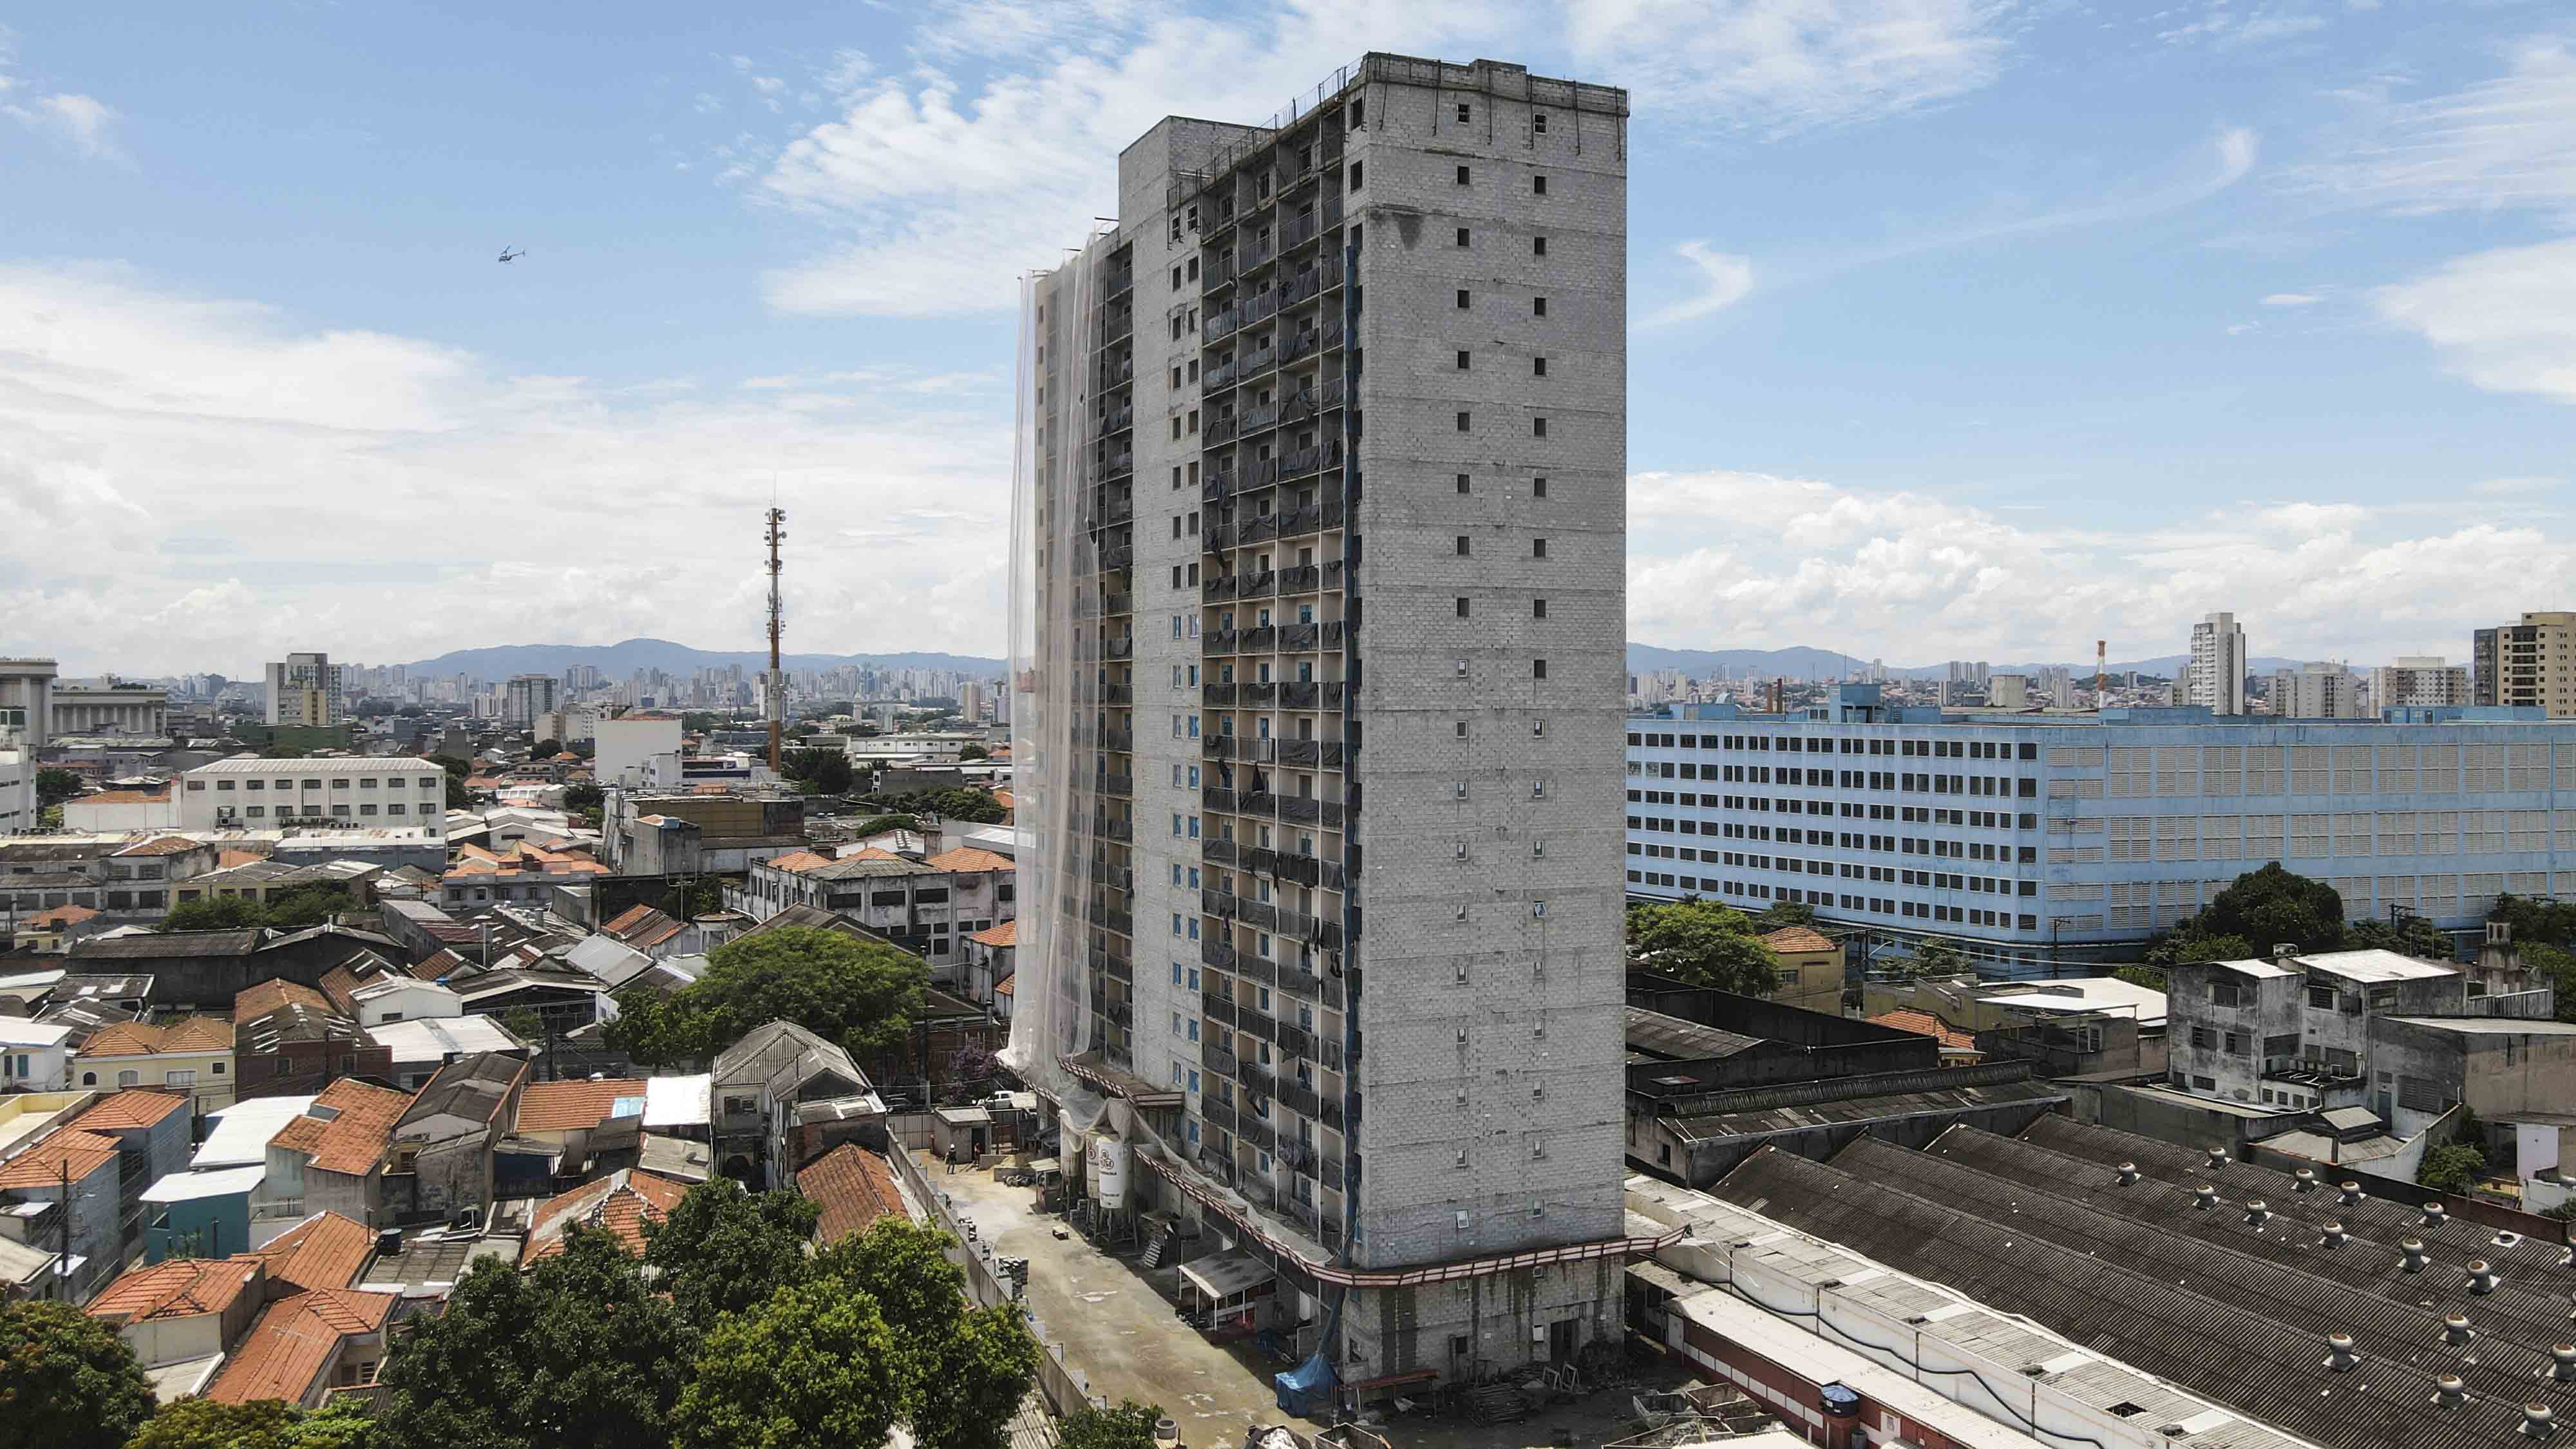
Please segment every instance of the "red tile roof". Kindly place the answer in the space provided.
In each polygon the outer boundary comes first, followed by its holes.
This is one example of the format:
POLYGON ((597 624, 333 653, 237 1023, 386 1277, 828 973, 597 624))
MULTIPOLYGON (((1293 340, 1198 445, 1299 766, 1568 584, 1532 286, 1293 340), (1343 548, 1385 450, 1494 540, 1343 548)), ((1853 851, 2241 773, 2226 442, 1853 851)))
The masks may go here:
POLYGON ((30 915, 23 919, 23 925, 36 927, 73 926, 97 918, 101 913, 93 908, 72 904, 67 904, 30 915))
POLYGON ((234 1044, 232 1022, 218 1017, 192 1016, 162 1027, 136 1022, 124 1022, 111 1025, 92 1036, 79 1053, 86 1058, 138 1056, 160 1054, 230 1051, 234 1044))
POLYGON ((79 1183, 104 1166, 114 1167, 121 1147, 117 1138, 65 1128, 0 1167, 0 1189, 29 1189, 57 1187, 67 1173, 70 1182, 79 1183))
POLYGON ((1911 1007, 1884 1012, 1868 1019, 1871 1023, 1935 1037, 1943 1049, 1975 1050, 1974 1034, 1951 1025, 1929 1012, 1911 1007))
POLYGON ((362 1176, 383 1162, 392 1129, 412 1100, 408 1094, 345 1078, 330 1083, 304 1115, 295 1118, 271 1138, 270 1145, 307 1154, 313 1168, 362 1176))
POLYGON ((1016 996, 1016 975, 1003 980, 995 986, 994 991, 997 996, 1016 996))
POLYGON ((908 1216, 892 1168, 885 1158, 846 1141, 797 1173, 797 1188, 822 1208, 816 1230, 818 1242, 830 1245, 853 1233, 863 1232, 883 1216, 908 1216))
POLYGON ((303 1293, 271 1305, 238 1344, 205 1395, 216 1402, 244 1403, 273 1398, 300 1405, 335 1359, 346 1337, 382 1330, 396 1301, 394 1295, 339 1289, 303 1293))
POLYGON ((647 949, 670 939, 684 929, 682 923, 652 905, 638 905, 622 913, 602 928, 602 933, 638 949, 647 949))
POLYGON ((960 847, 929 858, 923 863, 933 868, 954 873, 979 873, 1016 870, 1015 863, 1009 858, 988 850, 972 847, 960 847))
POLYGON ((185 837, 175 835, 160 837, 135 844, 117 852, 120 857, 148 856, 165 856, 185 853, 200 848, 199 843, 185 837))
POLYGON ((264 1275, 257 1259, 173 1259, 121 1273, 87 1305, 87 1313, 119 1324, 223 1312, 246 1291, 256 1291, 264 1275))
POLYGON ((798 873, 830 863, 830 858, 809 850, 801 849, 770 858, 765 864, 772 868, 794 873, 798 873))
POLYGON ((155 789, 130 789, 112 790, 75 797, 70 803, 85 805, 109 805, 166 803, 172 797, 168 786, 155 789))
POLYGON ((1005 921, 984 931, 972 933, 967 939, 989 946, 999 948, 1015 946, 1017 921, 1005 921))
POLYGON ((618 1098, 643 1098, 647 1089, 643 1079, 561 1080, 534 1084, 524 1090, 514 1130, 520 1132, 576 1130, 596 1127, 611 1116, 613 1105, 618 1098))
POLYGON ((1795 953, 1836 951, 1842 949, 1835 941, 1810 927, 1801 925, 1793 925, 1765 933, 1761 938, 1774 952, 1795 953))
POLYGON ((324 994, 314 988, 282 978, 259 982, 236 993, 233 1006, 235 1023, 245 1023, 254 1021, 290 1004, 302 1005, 315 1010, 329 1010, 333 1005, 324 994))
POLYGON ((625 1169, 555 1197, 540 1206, 532 1218, 530 1234, 520 1259, 522 1267, 562 1251, 562 1234, 571 1223, 608 1230, 617 1236, 639 1258, 645 1250, 644 1219, 665 1219, 689 1190, 691 1185, 637 1169, 625 1169))
POLYGON ((340 1214, 319 1211, 249 1255, 264 1261, 271 1279, 293 1285, 297 1290, 312 1291, 350 1287, 362 1269, 373 1245, 373 1233, 364 1225, 340 1214))
POLYGON ((70 1124, 75 1129, 102 1133, 114 1130, 150 1127, 189 1107, 189 1093, 134 1089, 119 1092, 93 1105, 70 1124))

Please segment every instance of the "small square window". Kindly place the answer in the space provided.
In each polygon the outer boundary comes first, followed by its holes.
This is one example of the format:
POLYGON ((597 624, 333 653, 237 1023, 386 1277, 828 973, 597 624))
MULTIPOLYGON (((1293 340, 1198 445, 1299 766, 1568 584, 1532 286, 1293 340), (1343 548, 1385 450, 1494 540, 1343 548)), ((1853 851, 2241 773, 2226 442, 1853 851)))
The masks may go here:
POLYGON ((1457 121, 1463 124, 1471 121, 1471 105, 1467 103, 1459 103, 1456 108, 1457 121))
POLYGON ((1458 432, 1466 432, 1471 430, 1471 414, 1466 411, 1459 411, 1455 416, 1455 427, 1458 432))
POLYGON ((1548 607, 1546 598, 1538 598, 1533 600, 1533 619, 1544 619, 1548 617, 1548 607))
POLYGON ((1533 376, 1540 377, 1547 377, 1547 359, 1543 356, 1533 357, 1533 376))
POLYGON ((1544 498, 1548 496, 1548 479, 1543 476, 1533 478, 1533 498, 1544 498))
POLYGON ((1460 227, 1455 230, 1455 245, 1459 248, 1468 248, 1470 244, 1470 228, 1460 227))
POLYGON ((1535 559, 1543 559, 1548 557, 1548 540, 1542 537, 1533 540, 1531 556, 1535 559))
POLYGON ((1533 660, 1533 678, 1540 680, 1547 679, 1547 661, 1541 658, 1533 660))
POLYGON ((1465 535, 1455 536, 1455 552, 1457 556, 1470 556, 1471 552, 1470 537, 1465 535))
POLYGON ((1544 112, 1537 112, 1532 116, 1533 134, 1540 135, 1547 135, 1548 123, 1548 115, 1544 112))
POLYGON ((1533 194, 1540 195, 1547 195, 1547 184, 1548 178, 1544 175, 1533 176, 1533 194))
POLYGON ((1533 298, 1533 315, 1537 317, 1545 317, 1547 313, 1547 299, 1542 296, 1533 298))
MULTIPOLYGON (((1363 168, 1361 162, 1353 161, 1349 167, 1348 180, 1348 190, 1355 191, 1361 189, 1363 185, 1363 168)), ((1354 116, 1354 125, 1358 124, 1354 116)))
POLYGON ((1455 475, 1455 492, 1464 496, 1470 492, 1470 475, 1463 473, 1455 475))
POLYGON ((1455 617, 1464 619, 1470 617, 1470 607, 1468 598, 1461 596, 1454 599, 1455 617))
POLYGON ((1466 165, 1460 165, 1455 168, 1455 180, 1458 185, 1471 185, 1471 168, 1466 165))
POLYGON ((1466 739, 1468 732, 1467 722, 1463 720, 1455 721, 1455 738, 1466 739))
POLYGON ((1548 435, 1548 420, 1544 417, 1534 417, 1532 421, 1532 437, 1543 438, 1548 435))
POLYGON ((1463 349, 1456 351, 1456 370, 1470 370, 1470 351, 1463 349))
POLYGON ((1543 236, 1535 236, 1533 240, 1533 255, 1537 257, 1543 257, 1547 255, 1547 238, 1543 236))
POLYGON ((1470 290, 1462 288, 1455 292, 1455 305, 1457 309, 1467 309, 1471 306, 1470 290))

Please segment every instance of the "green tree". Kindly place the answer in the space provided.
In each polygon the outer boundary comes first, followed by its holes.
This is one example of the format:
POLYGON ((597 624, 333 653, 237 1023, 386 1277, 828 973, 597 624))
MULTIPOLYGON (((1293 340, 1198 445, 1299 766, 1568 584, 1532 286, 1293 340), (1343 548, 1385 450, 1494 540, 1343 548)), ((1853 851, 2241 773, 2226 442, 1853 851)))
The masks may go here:
POLYGON ((82 794, 82 780, 78 774, 70 770, 58 768, 40 768, 36 773, 35 782, 39 807, 57 806, 82 794))
POLYGON ((1759 996, 1776 990, 1781 980, 1776 954, 1759 938, 1749 917, 1718 902, 1691 899, 1664 905, 1634 905, 1629 908, 1626 925, 1627 956, 1631 966, 1668 975, 1700 986, 1759 996))
POLYGON ((985 760, 990 758, 990 750, 979 744, 970 744, 960 750, 959 759, 961 763, 985 760))
POLYGON ((2476 1147, 2459 1142, 2431 1149, 2426 1153, 2417 1178, 2418 1184, 2444 1194, 2465 1194, 2483 1175, 2486 1168, 2485 1152, 2476 1147))
POLYGON ((853 772, 846 752, 817 748, 793 751, 782 759, 783 769, 789 777, 812 787, 814 793, 838 795, 847 792, 852 786, 853 772))
POLYGON ((552 738, 533 742, 530 747, 530 757, 535 760, 548 760, 564 751, 560 740, 552 738))
POLYGON ((353 1403, 333 1403, 318 1411, 299 1414, 286 1430, 279 1449, 374 1449, 376 1428, 375 1420, 367 1410, 353 1403))
POLYGON ((460 1279, 443 1315, 418 1321, 381 1373, 390 1395, 379 1421, 382 1449, 510 1449, 531 1444, 560 1449, 633 1449, 668 1441, 668 1421, 692 1351, 691 1336, 673 1304, 649 1290, 636 1262, 612 1234, 575 1224, 566 1231, 562 1250, 522 1272, 488 1259, 460 1279))
POLYGON ((71 1305, 48 1300, 0 1303, 0 1424, 8 1441, 57 1449, 118 1449, 154 1411, 154 1394, 131 1350, 115 1328, 71 1305))
POLYGON ((576 812, 595 812, 604 808, 605 790, 595 783, 576 783, 567 786, 564 801, 566 810, 576 812))
POLYGON ((2533 943, 2518 946, 2519 955, 2526 968, 2536 975, 2547 980, 2554 988, 2554 1016, 2558 1021, 2576 1023, 2576 953, 2555 945, 2533 943))
POLYGON ((1035 1375, 1038 1350, 1018 1311, 1010 1305, 967 1311, 962 1271, 945 1256, 955 1240, 937 1230, 889 1217, 824 1249, 813 1259, 816 1273, 848 1285, 874 1302, 905 1351, 897 1369, 904 1414, 925 1449, 997 1449, 1007 1441, 1006 1423, 1035 1375))
POLYGON ((2345 942, 2348 947, 2381 949, 2430 961, 2449 962, 2457 958, 2457 944, 2450 935, 2428 918, 2419 915, 2405 917, 2402 923, 2380 918, 2371 918, 2355 923, 2349 928, 2345 942))
POLYGON ((999 823, 1007 812, 989 791, 973 788, 952 788, 935 792, 930 796, 928 808, 943 819, 971 823, 999 823))
POLYGON ((718 728, 720 723, 718 715, 708 711, 687 711, 682 714, 683 731, 690 734, 702 734, 718 728))
POLYGON ((862 839, 891 830, 919 831, 920 826, 916 817, 909 814, 882 814, 870 818, 856 827, 855 833, 857 838, 862 839))
POLYGON ((324 923, 337 913, 361 909, 360 902, 347 888, 338 886, 310 885, 271 895, 266 903, 264 924, 276 930, 290 931, 324 923))
POLYGON ((2508 924, 2515 944, 2526 945, 2535 942, 2560 946, 2576 946, 2576 902, 2543 901, 2507 894, 2499 897, 2487 919, 2508 924))
POLYGON ((2342 945, 2346 932, 2344 904, 2340 896, 2329 884, 2292 873, 2275 861, 2239 876, 2198 915, 2177 928, 2177 936, 2236 936, 2266 951, 2275 943, 2294 943, 2307 952, 2329 951, 2342 945))
POLYGON ((541 1046, 547 1039, 545 1022, 538 1012, 526 1005, 512 1007, 501 1015, 501 1025, 519 1040, 532 1046, 541 1046))
POLYGON ((266 923, 266 911, 256 902, 242 897, 200 898, 180 903, 167 913, 157 929, 164 933, 239 929, 262 926, 266 923))
POLYGON ((1817 918, 1814 908, 1806 902, 1774 901, 1757 919, 1759 929, 1765 931, 1800 925, 1812 926, 1817 918))
POLYGON ((919 958, 883 943, 859 941, 832 931, 799 927, 760 932, 717 947, 701 979, 663 998, 632 987, 617 997, 621 1017, 606 1032, 609 1044, 640 1062, 659 1063, 685 1058, 706 1058, 772 1019, 792 1021, 862 1057, 904 1042, 924 999, 928 972, 919 958))
POLYGON ((2250 941, 2241 936, 2186 933, 2178 930, 2165 936, 2149 947, 2146 957, 2150 963, 2159 966, 2186 965, 2217 961, 2253 959, 2257 954, 2250 941))
POLYGON ((867 1293, 828 1277, 780 1287, 754 1311, 726 1316, 709 1332, 671 1417, 675 1449, 872 1449, 885 1443, 903 1408, 898 1373, 904 1346, 867 1293))
POLYGON ((160 1408, 127 1443, 127 1449, 286 1449, 295 1442, 287 1437, 298 1416, 294 1408, 275 1398, 234 1405, 194 1396, 160 1408))
POLYGON ((1154 1429, 1163 1415, 1159 1406, 1141 1405, 1132 1400, 1124 1400, 1114 1409, 1084 1407, 1065 1417, 1057 1424, 1056 1449, 1152 1449, 1154 1429))
POLYGON ((2116 979, 2160 992, 2168 989, 2168 973, 2164 970, 2154 966, 2126 965, 2115 968, 2113 975, 2116 979))
POLYGON ((656 1271, 656 1283, 693 1327, 706 1332, 724 1314, 746 1312, 767 1300, 779 1288, 802 1280, 809 1270, 807 1248, 820 1212, 818 1205, 792 1190, 750 1194, 730 1178, 719 1176, 690 1190, 665 1219, 645 1221, 645 1264, 656 1271))

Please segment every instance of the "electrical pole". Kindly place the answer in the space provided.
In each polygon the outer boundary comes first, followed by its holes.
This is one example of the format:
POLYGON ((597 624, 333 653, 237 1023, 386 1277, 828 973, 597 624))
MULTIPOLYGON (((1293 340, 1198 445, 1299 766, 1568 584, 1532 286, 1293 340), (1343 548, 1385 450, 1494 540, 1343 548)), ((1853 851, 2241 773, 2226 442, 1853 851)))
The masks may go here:
POLYGON ((781 655, 783 611, 780 589, 781 560, 780 545, 783 535, 784 510, 774 506, 766 512, 769 584, 768 607, 769 669, 767 680, 768 765, 773 772, 780 771, 784 708, 784 689, 781 655))

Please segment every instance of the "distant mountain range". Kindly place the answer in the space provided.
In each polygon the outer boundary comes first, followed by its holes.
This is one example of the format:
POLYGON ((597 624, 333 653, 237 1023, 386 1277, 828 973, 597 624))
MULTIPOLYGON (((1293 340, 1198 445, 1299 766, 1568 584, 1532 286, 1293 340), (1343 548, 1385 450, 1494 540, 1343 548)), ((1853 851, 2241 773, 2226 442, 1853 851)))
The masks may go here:
MULTIPOLYGON (((681 677, 699 669, 739 666, 750 672, 767 668, 767 651, 705 651, 662 639, 634 638, 608 646, 532 644, 458 650, 404 666, 410 674, 442 677, 460 674, 494 683, 522 673, 560 676, 574 665, 596 666, 604 678, 623 681, 639 670, 658 670, 681 677)), ((781 662, 788 670, 819 670, 840 667, 941 670, 997 679, 1006 671, 1002 660, 933 652, 904 652, 876 654, 784 654, 781 662)))
MULTIPOLYGON (((1630 641, 1627 647, 1627 666, 1630 673, 1677 670, 1688 676, 1706 678, 1723 666, 1732 678, 1811 680, 1839 679, 1868 666, 1869 660, 1830 650, 1802 646, 1771 650, 1675 650, 1630 641)), ((2132 671, 2171 679, 2189 658, 2179 654, 2147 659, 2111 662, 2107 667, 2112 674, 2132 671)), ((1888 666, 1891 679, 1936 680, 1947 676, 1947 662, 1920 666, 1888 666)), ((2275 657, 2253 657, 2248 671, 2257 675, 2299 666, 2302 661, 2275 657)), ((1991 673, 2034 673, 2051 665, 1992 661, 1991 673)), ((2093 661, 2057 662, 2079 675, 2090 675, 2093 661)))

